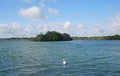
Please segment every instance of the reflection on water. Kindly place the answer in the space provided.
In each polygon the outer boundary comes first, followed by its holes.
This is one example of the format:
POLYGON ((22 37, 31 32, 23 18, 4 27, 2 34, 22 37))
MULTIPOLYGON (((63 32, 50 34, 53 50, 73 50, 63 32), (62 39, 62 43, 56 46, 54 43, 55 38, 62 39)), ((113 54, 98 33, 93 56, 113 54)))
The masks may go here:
POLYGON ((110 76, 108 75, 115 76, 119 76, 120 74, 120 66, 119 68, 120 62, 120 41, 108 41, 102 40, 98 41, 94 40, 89 41, 89 40, 74 41, 70 41, 52 42, 38 42, 24 41, 16 40, 18 41, 13 40, 9 41, 5 40, 1 40, 0 43, 0 76, 81 76, 79 75, 86 76, 110 76), (62 62, 62 59, 66 59, 68 64, 65 64, 65 66, 62 62))

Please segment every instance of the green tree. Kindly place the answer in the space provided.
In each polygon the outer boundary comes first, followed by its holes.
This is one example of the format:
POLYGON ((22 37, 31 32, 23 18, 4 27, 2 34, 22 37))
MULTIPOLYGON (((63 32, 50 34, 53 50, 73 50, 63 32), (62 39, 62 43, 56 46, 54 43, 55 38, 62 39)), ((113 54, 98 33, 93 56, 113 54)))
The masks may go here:
POLYGON ((68 40, 72 40, 72 39, 69 34, 65 33, 62 34, 62 38, 64 41, 68 40))
POLYGON ((44 41, 45 39, 45 35, 44 37, 43 33, 42 33, 38 35, 34 38, 34 41, 44 41))
POLYGON ((53 31, 49 32, 51 31, 49 31, 45 34, 47 41, 61 41, 62 40, 62 36, 59 32, 53 31))
POLYGON ((46 32, 46 34, 42 34, 42 33, 36 36, 33 40, 36 41, 64 41, 62 40, 67 41, 72 40, 72 39, 69 34, 66 33, 62 34, 58 32, 54 31, 50 31, 46 32))

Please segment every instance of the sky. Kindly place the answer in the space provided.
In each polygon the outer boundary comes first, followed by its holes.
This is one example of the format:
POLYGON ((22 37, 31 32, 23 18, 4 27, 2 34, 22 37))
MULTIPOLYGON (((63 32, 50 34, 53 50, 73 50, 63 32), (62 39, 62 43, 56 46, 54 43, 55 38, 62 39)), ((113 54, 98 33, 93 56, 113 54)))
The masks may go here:
POLYGON ((104 36, 111 35, 120 34, 120 0, 0 0, 0 38, 22 37, 34 37, 40 33, 42 32, 44 33, 48 31, 57 31, 61 33, 67 33, 71 35, 72 36, 86 37, 93 36, 104 36))

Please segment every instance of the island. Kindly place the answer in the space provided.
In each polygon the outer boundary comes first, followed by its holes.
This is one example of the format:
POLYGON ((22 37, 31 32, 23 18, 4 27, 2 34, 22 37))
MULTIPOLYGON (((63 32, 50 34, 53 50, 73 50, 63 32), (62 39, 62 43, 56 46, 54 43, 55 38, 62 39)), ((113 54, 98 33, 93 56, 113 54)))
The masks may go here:
POLYGON ((41 33, 36 36, 37 37, 31 38, 30 39, 30 40, 35 41, 68 41, 73 40, 71 36, 70 38, 70 35, 66 33, 61 34, 61 33, 54 31, 47 31, 45 34, 41 33))
POLYGON ((110 36, 98 36, 84 37, 77 37, 79 36, 75 37, 71 37, 69 34, 65 33, 62 34, 56 31, 47 31, 44 35, 42 32, 36 36, 34 37, 28 37, 30 38, 26 37, 19 37, 5 38, 0 38, 0 40, 24 40, 37 41, 65 41, 78 40, 120 40, 120 35, 118 34, 117 34, 110 36))

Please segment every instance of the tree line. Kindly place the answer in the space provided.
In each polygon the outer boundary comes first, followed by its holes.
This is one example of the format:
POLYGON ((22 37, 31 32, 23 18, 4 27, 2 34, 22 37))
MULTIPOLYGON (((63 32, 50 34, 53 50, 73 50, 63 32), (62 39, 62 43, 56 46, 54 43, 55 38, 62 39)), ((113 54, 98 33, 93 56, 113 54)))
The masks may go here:
POLYGON ((75 40, 120 40, 120 35, 116 34, 117 35, 109 36, 104 36, 92 37, 71 37, 75 40))
POLYGON ((120 35, 116 34, 117 35, 107 36, 101 36, 87 37, 70 37, 70 35, 66 33, 61 34, 61 33, 54 31, 49 31, 47 32, 46 33, 46 34, 41 33, 39 34, 35 37, 31 37, 29 38, 25 37, 17 38, 19 37, 13 38, 0 38, 0 40, 26 40, 39 41, 64 41, 77 40, 120 40, 120 35))

